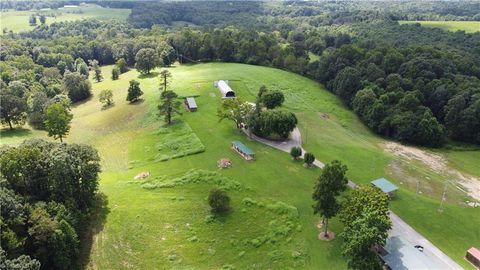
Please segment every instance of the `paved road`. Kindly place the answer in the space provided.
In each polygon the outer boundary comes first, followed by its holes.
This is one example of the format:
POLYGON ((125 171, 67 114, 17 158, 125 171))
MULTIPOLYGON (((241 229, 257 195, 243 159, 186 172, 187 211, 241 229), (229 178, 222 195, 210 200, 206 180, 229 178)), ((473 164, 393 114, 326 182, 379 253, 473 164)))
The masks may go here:
MULTIPOLYGON (((405 222, 397 215, 390 211, 390 217, 392 221, 392 228, 389 233, 389 237, 399 236, 408 241, 412 246, 416 245, 420 245, 424 247, 424 252, 425 256, 432 260, 438 267, 437 270, 444 269, 464 269, 435 246, 405 222)), ((301 134, 298 128, 295 128, 291 134, 291 139, 281 142, 268 140, 251 134, 252 139, 280 150, 289 153, 292 147, 302 147, 302 153, 306 153, 301 144, 301 134)), ((316 159, 313 164, 323 169, 324 163, 316 159)), ((349 180, 348 186, 354 189, 357 185, 353 182, 349 180)), ((247 134, 248 136, 248 130, 243 130, 247 134)))

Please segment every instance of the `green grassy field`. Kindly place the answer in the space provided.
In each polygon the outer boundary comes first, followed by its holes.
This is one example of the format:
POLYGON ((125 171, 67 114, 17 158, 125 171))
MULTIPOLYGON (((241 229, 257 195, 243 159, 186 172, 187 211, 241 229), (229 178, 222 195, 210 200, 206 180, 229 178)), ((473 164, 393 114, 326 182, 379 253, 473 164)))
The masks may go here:
POLYGON ((105 8, 92 4, 86 4, 78 7, 70 8, 64 8, 40 11, 33 10, 31 11, 13 11, 15 10, 3 11, 0 14, 0 29, 8 31, 18 32, 31 30, 36 26, 31 26, 29 23, 29 19, 31 15, 37 15, 37 25, 40 24, 38 15, 42 14, 46 15, 46 23, 50 24, 55 22, 70 21, 92 18, 102 20, 107 20, 114 19, 124 21, 130 14, 131 10, 127 9, 105 8))
POLYGON ((458 30, 464 31, 468 33, 479 32, 480 30, 480 21, 399 21, 400 24, 409 24, 420 23, 423 27, 438 28, 450 31, 460 31, 458 30))
MULTIPOLYGON (((249 140, 234 128, 231 122, 219 122, 215 112, 221 101, 218 90, 213 87, 213 79, 228 79, 239 96, 252 102, 259 87, 264 83, 269 88, 283 91, 286 98, 284 107, 297 113, 305 147, 323 161, 340 160, 349 167, 348 175, 354 182, 367 184, 373 179, 385 176, 400 186, 400 191, 392 203, 393 210, 464 267, 471 267, 463 260, 464 250, 480 242, 480 232, 474 228, 480 221, 479 209, 468 208, 459 204, 465 197, 454 188, 449 188, 447 206, 442 214, 437 211, 445 176, 420 162, 400 158, 385 150, 385 140, 373 134, 333 95, 316 82, 292 73, 270 68, 238 64, 212 64, 172 66, 173 81, 171 88, 181 96, 197 95, 198 112, 184 112, 173 127, 165 127, 156 115, 159 94, 157 73, 143 77, 133 70, 120 76, 120 80, 114 81, 108 79, 112 66, 103 67, 105 80, 99 83, 92 83, 94 95, 90 100, 75 107, 71 133, 66 142, 79 142, 91 144, 98 149, 102 158, 103 171, 99 189, 109 197, 109 213, 103 228, 95 237, 88 268, 94 269, 155 268, 161 265, 165 268, 202 269, 254 269, 298 267, 308 269, 343 269, 347 267, 340 254, 341 238, 327 243, 317 240, 316 218, 312 213, 311 191, 319 169, 306 169, 299 163, 291 161, 288 154, 249 140), (215 186, 226 187, 232 198, 232 213, 217 220, 211 220, 206 199, 209 189, 215 186), (130 79, 138 79, 145 94, 142 102, 130 105, 124 100, 130 79), (241 140, 257 154, 257 161, 247 162, 229 149, 231 140, 241 140), (103 111, 96 95, 103 89, 112 89, 116 105, 103 111), (220 171, 215 163, 222 158, 231 158, 234 167, 220 171), (158 157, 175 155, 175 149, 190 155, 165 161, 158 157), (144 180, 133 180, 134 176, 142 172, 150 172, 151 176, 144 180), (421 181, 422 194, 415 196, 416 180, 421 181)), ((480 151, 441 151, 453 168, 478 176, 475 164, 480 151)), ((17 143, 25 138, 35 136, 45 137, 45 132, 22 130, 2 138, 2 143, 17 143)), ((341 224, 334 218, 331 229, 341 232, 341 224)))

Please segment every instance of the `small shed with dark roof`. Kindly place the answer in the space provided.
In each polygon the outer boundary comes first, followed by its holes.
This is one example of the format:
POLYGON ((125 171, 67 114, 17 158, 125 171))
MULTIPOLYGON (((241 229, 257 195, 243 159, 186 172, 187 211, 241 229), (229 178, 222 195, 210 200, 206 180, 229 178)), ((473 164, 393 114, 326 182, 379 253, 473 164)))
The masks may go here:
POLYGON ((192 112, 197 111, 197 107, 198 109, 195 99, 192 97, 187 97, 185 100, 185 105, 187 106, 188 110, 192 112))
POLYGON ((383 192, 388 194, 390 198, 394 196, 394 190, 395 192, 398 188, 398 187, 386 179, 385 178, 381 178, 373 181, 371 181, 371 184, 376 187, 382 190, 383 192))
POLYGON ((232 144, 232 149, 238 153, 247 160, 251 160, 255 159, 255 155, 253 151, 249 148, 239 141, 233 141, 232 144))

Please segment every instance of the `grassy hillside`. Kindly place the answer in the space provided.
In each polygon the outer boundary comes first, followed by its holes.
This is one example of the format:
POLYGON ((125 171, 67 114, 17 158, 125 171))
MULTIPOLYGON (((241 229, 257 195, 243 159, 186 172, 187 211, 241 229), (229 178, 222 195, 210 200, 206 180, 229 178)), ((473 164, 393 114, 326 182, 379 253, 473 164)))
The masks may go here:
POLYGON ((117 20, 126 20, 132 10, 127 9, 105 8, 91 4, 86 4, 78 7, 68 8, 62 8, 53 10, 35 11, 16 11, 12 10, 8 11, 2 11, 0 14, 0 29, 2 30, 17 32, 32 30, 35 26, 29 26, 29 19, 31 15, 37 15, 37 25, 40 25, 39 15, 44 14, 46 16, 46 23, 50 24, 55 22, 70 21, 92 18, 102 20, 116 19, 117 20))
MULTIPOLYGON (((95 237, 89 264, 90 269, 154 268, 162 264, 165 268, 230 269, 254 269, 294 267, 301 266, 308 269, 345 269, 346 265, 340 254, 341 238, 328 242, 317 241, 317 218, 312 213, 311 191, 319 169, 306 169, 299 163, 293 162, 287 154, 248 140, 245 135, 235 130, 233 122, 218 122, 216 112, 221 100, 218 90, 213 87, 213 80, 228 79, 239 97, 253 101, 259 87, 264 84, 269 88, 283 91, 286 98, 284 107, 297 113, 305 147, 323 161, 340 160, 349 166, 348 176, 355 182, 367 184, 373 179, 386 176, 402 189, 392 203, 392 209, 464 267, 470 267, 462 258, 466 249, 480 242, 480 236, 474 225, 480 223, 480 210, 462 206, 466 196, 451 184, 447 192, 447 206, 441 214, 437 210, 447 175, 405 154, 389 151, 386 146, 391 143, 373 134, 333 95, 316 82, 292 73, 270 68, 238 64, 213 63, 172 67, 173 81, 171 88, 181 96, 197 95, 198 112, 192 113, 184 111, 173 127, 165 127, 156 115, 159 93, 158 72, 143 77, 133 70, 120 76, 120 80, 114 81, 110 79, 111 66, 101 68, 106 79, 99 83, 93 83, 94 95, 90 100, 75 107, 71 133, 66 141, 89 143, 98 149, 102 157, 103 172, 99 189, 109 197, 109 212, 105 224, 95 237), (214 221, 210 217, 206 200, 209 189, 215 186, 220 186, 227 189, 232 198, 232 213, 214 221), (142 102, 130 105, 124 100, 130 79, 138 79, 145 94, 142 102), (257 161, 247 162, 229 149, 231 140, 241 140, 257 154, 257 161), (103 111, 96 95, 103 89, 112 89, 116 105, 103 111), (216 161, 227 157, 233 161, 233 168, 222 170, 217 168, 216 161), (144 180, 134 180, 133 176, 147 171, 152 175, 144 180), (165 161, 161 157, 171 157, 177 153, 185 153, 190 155, 165 161), (417 180, 422 194, 415 195, 417 180)), ((424 156, 437 155, 448 160, 446 167, 479 176, 473 161, 480 157, 480 151, 457 151, 418 149, 424 156), (470 165, 462 166, 464 160, 470 165)), ((2 143, 15 143, 30 136, 46 136, 43 132, 20 131, 9 135, 2 143)), ((338 221, 332 220, 332 229, 338 233, 342 228, 338 221)))
POLYGON ((400 24, 407 24, 420 23, 423 27, 438 28, 450 31, 460 31, 458 30, 464 31, 468 33, 479 32, 480 30, 480 21, 399 21, 400 24))

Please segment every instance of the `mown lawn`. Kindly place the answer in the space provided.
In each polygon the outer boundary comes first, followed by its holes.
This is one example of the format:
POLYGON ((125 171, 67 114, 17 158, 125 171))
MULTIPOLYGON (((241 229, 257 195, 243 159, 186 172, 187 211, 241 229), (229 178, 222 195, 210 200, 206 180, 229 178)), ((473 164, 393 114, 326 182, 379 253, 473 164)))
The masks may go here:
MULTIPOLYGON (((311 191, 319 169, 306 170, 300 163, 293 162, 287 154, 248 140, 231 122, 218 122, 216 111, 221 101, 218 90, 213 87, 213 80, 228 79, 239 96, 252 102, 259 87, 264 84, 269 88, 282 90, 286 96, 285 108, 296 112, 305 147, 323 161, 340 160, 349 167, 348 176, 357 183, 367 184, 373 179, 385 176, 400 186, 400 192, 392 203, 393 210, 464 267, 470 267, 462 258, 467 248, 480 242, 480 235, 474 224, 480 224, 479 209, 465 208, 458 203, 462 196, 452 187, 448 191, 449 200, 443 214, 436 211, 445 178, 420 163, 401 160, 386 152, 383 146, 387 141, 371 133, 335 96, 324 89, 322 85, 298 75, 270 68, 238 64, 213 63, 172 67, 173 81, 171 88, 181 96, 197 95, 198 112, 192 113, 184 111, 170 133, 156 114, 159 94, 157 73, 142 77, 134 70, 120 76, 120 80, 114 81, 110 79, 111 66, 103 67, 105 81, 93 84, 94 95, 90 100, 75 107, 71 134, 66 141, 89 143, 98 149, 102 157, 103 171, 99 189, 109 197, 109 213, 103 229, 95 238, 89 265, 91 269, 150 268, 179 268, 216 269, 234 266, 238 269, 252 269, 295 267, 310 269, 344 269, 346 265, 340 254, 341 238, 327 243, 316 240, 318 218, 312 214, 311 191), (147 188, 183 177, 192 170, 213 172, 241 186, 228 191, 232 198, 232 213, 219 220, 210 223, 206 199, 213 182, 192 181, 167 188, 147 188), (229 149, 231 140, 241 140, 257 154, 257 161, 247 162, 229 149), (124 100, 130 79, 139 79, 145 100, 130 105, 124 100), (103 111, 96 95, 103 89, 112 89, 116 105, 103 111), (203 146, 205 151, 161 162, 158 157, 175 154, 174 149, 199 149, 196 137, 203 146), (222 158, 231 158, 234 167, 220 171, 215 163, 222 158), (423 193, 415 197, 415 187, 405 177, 421 180, 423 193), (144 181, 132 180, 139 172, 150 172, 151 176, 144 181), (255 199, 262 206, 256 207, 246 206, 247 198, 255 199), (406 169, 400 175, 392 164, 406 169), (178 129, 181 136, 174 136, 178 129)), ((448 151, 448 161, 469 165, 453 167, 472 174, 477 173, 475 163, 479 151, 448 151)), ((6 139, 14 142, 38 134, 21 131, 23 137, 11 136, 6 139)), ((338 221, 332 220, 332 229, 338 233, 342 228, 338 221)))
POLYGON ((30 26, 29 19, 31 15, 37 15, 37 25, 40 25, 39 15, 43 14, 46 15, 46 23, 50 24, 55 22, 70 21, 92 18, 102 20, 117 19, 115 20, 124 21, 128 17, 131 11, 130 9, 105 8, 92 4, 86 4, 78 7, 70 8, 64 8, 48 10, 16 11, 15 10, 3 11, 0 13, 1 29, 3 33, 4 30, 9 31, 18 32, 31 30, 36 26, 30 26))
POLYGON ((464 31, 468 33, 479 32, 480 30, 480 21, 399 21, 400 24, 409 24, 420 23, 422 26, 427 27, 434 28, 438 28, 449 31, 464 31))

